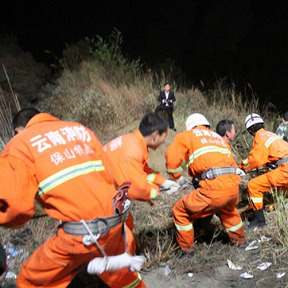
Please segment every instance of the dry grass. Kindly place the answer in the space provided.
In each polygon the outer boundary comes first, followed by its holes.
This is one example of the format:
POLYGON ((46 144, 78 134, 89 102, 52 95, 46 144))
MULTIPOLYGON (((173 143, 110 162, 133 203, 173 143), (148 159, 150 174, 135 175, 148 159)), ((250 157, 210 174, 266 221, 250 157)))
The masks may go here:
MULTIPOLYGON (((166 75, 156 75, 150 72, 146 74, 140 73, 131 81, 122 75, 120 80, 113 76, 117 71, 109 74, 101 63, 88 57, 82 59, 79 55, 79 51, 68 47, 66 55, 62 62, 64 69, 51 93, 51 97, 47 97, 39 106, 41 110, 50 112, 64 120, 71 120, 81 122, 95 131, 100 140, 105 143, 118 135, 132 131, 138 127, 139 121, 146 112, 155 110, 157 104, 157 98, 160 88, 167 79, 166 75), (76 57, 80 59, 75 66, 72 61, 76 57)), ((181 133, 184 129, 186 118, 192 113, 198 112, 204 114, 211 123, 211 128, 215 129, 217 123, 223 119, 230 119, 234 121, 238 134, 232 146, 235 157, 238 162, 247 155, 251 147, 252 137, 245 132, 244 121, 247 114, 253 112, 259 112, 260 108, 256 96, 249 101, 244 96, 237 92, 233 85, 227 86, 223 81, 218 81, 213 89, 186 89, 174 86, 177 100, 174 113, 177 130, 181 133)), ((288 266, 286 259, 287 254, 282 247, 287 247, 287 239, 282 238, 288 223, 286 201, 278 215, 274 212, 267 215, 270 229, 266 236, 271 236, 273 240, 263 248, 258 256, 248 257, 236 248, 228 245, 223 245, 224 233, 220 225, 215 222, 210 234, 197 240, 195 256, 191 259, 179 260, 179 253, 177 252, 162 260, 172 268, 175 275, 192 271, 202 273, 224 262, 230 257, 252 271, 256 261, 271 258, 276 266, 282 268, 288 266)), ((162 195, 153 206, 143 202, 134 202, 132 206, 132 213, 134 217, 136 234, 139 253, 145 255, 150 260, 161 255, 177 245, 174 236, 174 228, 171 215, 171 208, 176 201, 192 189, 187 189, 172 195, 162 195)), ((32 238, 19 248, 25 250, 9 262, 9 269, 18 273, 21 263, 27 259, 35 249, 56 232, 58 222, 44 218, 37 220, 32 220, 19 230, 8 230, 1 228, 0 236, 4 244, 8 245, 15 234, 28 227, 32 232, 32 238)), ((166 143, 156 151, 151 153, 151 166, 165 175, 165 161, 164 154, 167 147, 173 140, 175 133, 170 131, 166 143)), ((264 109, 260 114, 265 118, 268 129, 273 130, 276 117, 264 109)), ((248 231, 247 236, 248 242, 260 237, 262 232, 248 231)), ((5 120, 11 121, 8 115, 5 120)))
POLYGON ((24 51, 18 46, 16 37, 11 35, 4 34, 0 32, 0 80, 0 84, 4 92, 6 99, 11 106, 12 112, 16 112, 17 111, 13 100, 10 94, 10 88, 4 71, 1 65, 5 65, 11 84, 15 93, 18 97, 21 107, 28 107, 34 104, 38 99, 38 93, 41 87, 44 83, 49 74, 49 69, 42 64, 38 63, 33 59, 32 55, 24 51))
POLYGON ((13 131, 12 120, 12 113, 10 107, 4 97, 3 91, 2 90, 0 86, 0 124, 1 128, 0 133, 0 152, 2 151, 8 142, 13 136, 14 135, 13 131))

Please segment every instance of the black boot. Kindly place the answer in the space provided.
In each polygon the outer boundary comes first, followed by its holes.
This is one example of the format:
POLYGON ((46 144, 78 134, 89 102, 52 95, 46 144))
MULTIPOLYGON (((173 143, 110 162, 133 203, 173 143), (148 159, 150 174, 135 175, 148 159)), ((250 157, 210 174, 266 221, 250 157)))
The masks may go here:
POLYGON ((264 215, 263 211, 263 207, 262 209, 254 211, 254 215, 253 219, 249 224, 249 225, 245 227, 245 230, 254 229, 252 228, 258 227, 262 227, 267 225, 264 215))

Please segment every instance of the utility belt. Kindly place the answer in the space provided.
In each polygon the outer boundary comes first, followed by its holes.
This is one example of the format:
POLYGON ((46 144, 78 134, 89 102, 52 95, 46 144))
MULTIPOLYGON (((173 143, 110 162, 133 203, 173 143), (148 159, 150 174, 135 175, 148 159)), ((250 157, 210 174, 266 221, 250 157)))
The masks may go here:
POLYGON ((85 236, 89 233, 95 235, 97 239, 103 237, 107 234, 109 230, 115 227, 122 222, 123 222, 128 218, 129 212, 130 200, 127 199, 127 194, 130 187, 131 182, 125 182, 118 188, 116 193, 113 198, 113 206, 115 215, 107 217, 100 218, 96 218, 92 220, 88 221, 81 220, 80 222, 64 222, 61 226, 66 234, 78 236, 85 236))
POLYGON ((278 161, 271 163, 270 162, 266 163, 266 165, 268 168, 273 170, 279 167, 279 165, 284 163, 288 163, 288 155, 283 158, 278 160, 278 161))
MULTIPOLYGON (((107 234, 109 230, 115 227, 122 222, 124 222, 128 217, 129 213, 129 209, 128 209, 121 214, 108 217, 100 218, 96 218, 90 221, 85 221, 87 225, 91 231, 94 235, 99 235, 100 237, 99 238, 103 237, 107 234)), ((61 225, 65 233, 71 235, 80 236, 84 236, 88 234, 86 229, 84 225, 80 222, 65 222, 61 225)))
POLYGON ((236 171, 234 166, 227 166, 229 167, 225 167, 211 168, 201 174, 201 178, 202 180, 209 179, 214 179, 218 176, 232 174, 236 174, 236 171))

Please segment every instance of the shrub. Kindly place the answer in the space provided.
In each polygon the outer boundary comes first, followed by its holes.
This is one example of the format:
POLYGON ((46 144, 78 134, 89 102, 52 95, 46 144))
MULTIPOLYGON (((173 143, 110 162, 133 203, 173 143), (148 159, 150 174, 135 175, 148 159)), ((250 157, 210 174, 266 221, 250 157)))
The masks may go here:
MULTIPOLYGON (((21 107, 29 107, 38 101, 38 93, 41 87, 45 82, 49 74, 49 69, 45 65, 38 63, 33 59, 31 54, 25 52, 18 46, 16 36, 3 34, 0 37, 0 84, 5 94, 11 92, 2 65, 5 65, 12 86, 14 91, 18 96, 21 107)), ((16 112, 15 106, 10 97, 6 99, 11 106, 13 112, 16 112)))

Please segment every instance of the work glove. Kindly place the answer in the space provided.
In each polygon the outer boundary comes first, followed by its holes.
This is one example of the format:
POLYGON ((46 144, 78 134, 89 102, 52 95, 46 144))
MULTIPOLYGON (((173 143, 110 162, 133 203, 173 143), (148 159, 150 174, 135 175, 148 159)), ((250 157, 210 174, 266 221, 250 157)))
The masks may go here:
POLYGON ((180 176, 180 178, 175 181, 182 187, 180 188, 185 188, 189 186, 191 183, 189 180, 190 179, 185 178, 184 176, 180 176))
POLYGON ((236 170, 236 174, 240 176, 245 176, 246 175, 244 171, 242 169, 238 168, 236 170))
POLYGON ((177 183, 173 181, 169 180, 165 180, 164 183, 161 184, 161 186, 165 189, 166 193, 170 195, 176 192, 177 192, 180 187, 181 186, 177 183))
POLYGON ((123 268, 129 268, 132 272, 139 271, 140 271, 142 266, 145 262, 145 260, 146 260, 144 256, 132 256, 126 253, 123 253, 123 254, 115 256, 99 257, 97 257, 90 261, 87 268, 87 272, 90 274, 100 274, 104 272, 104 271, 108 271, 110 272, 123 268))

